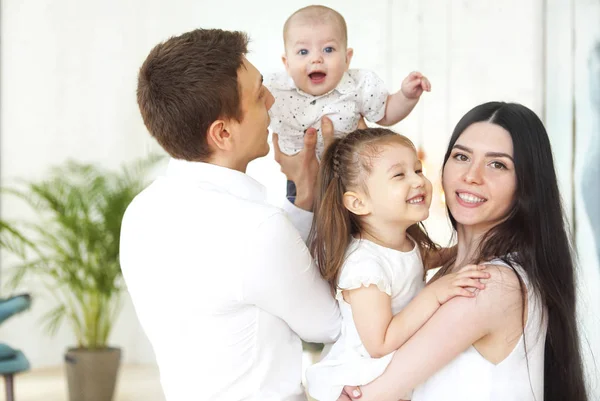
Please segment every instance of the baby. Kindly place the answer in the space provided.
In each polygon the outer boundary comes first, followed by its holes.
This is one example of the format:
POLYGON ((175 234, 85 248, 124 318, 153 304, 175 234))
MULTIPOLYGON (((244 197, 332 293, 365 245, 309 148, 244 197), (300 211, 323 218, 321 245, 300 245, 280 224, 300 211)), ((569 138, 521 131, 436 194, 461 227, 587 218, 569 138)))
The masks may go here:
POLYGON ((401 90, 394 94, 388 94, 383 81, 370 70, 348 69, 354 51, 347 47, 347 29, 345 20, 338 12, 325 6, 313 5, 297 10, 285 22, 283 30, 285 53, 282 57, 287 73, 280 73, 266 77, 265 84, 272 93, 276 100, 270 111, 272 131, 279 135, 279 147, 284 154, 293 155, 302 149, 304 132, 312 126, 318 130, 317 156, 321 156, 325 147, 319 129, 322 116, 328 116, 333 122, 336 137, 342 137, 355 130, 361 115, 371 122, 386 126, 393 125, 405 118, 413 109, 424 91, 430 91, 431 86, 427 78, 418 72, 411 73, 402 81, 401 90))

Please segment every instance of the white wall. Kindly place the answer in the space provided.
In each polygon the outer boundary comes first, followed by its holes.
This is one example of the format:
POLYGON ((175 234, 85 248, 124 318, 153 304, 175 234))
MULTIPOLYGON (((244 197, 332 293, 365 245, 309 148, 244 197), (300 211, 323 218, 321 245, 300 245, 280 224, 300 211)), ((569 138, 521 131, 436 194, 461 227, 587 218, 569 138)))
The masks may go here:
MULTIPOLYGON (((15 177, 34 178, 43 176, 49 166, 70 158, 98 162, 111 167, 145 154, 156 146, 145 131, 135 103, 136 72, 152 46, 170 36, 198 27, 246 30, 252 37, 250 60, 263 72, 280 70, 282 49, 281 30, 284 20, 291 12, 312 2, 258 0, 253 2, 184 0, 77 1, 73 0, 4 0, 2 4, 1 93, 1 176, 3 185, 15 177), (271 23, 263 23, 268 8, 271 23)), ((471 107, 488 100, 517 100, 542 114, 544 101, 544 18, 542 0, 467 0, 457 1, 421 0, 397 1, 373 0, 368 3, 337 0, 322 2, 339 10, 348 20, 350 45, 356 50, 352 66, 375 70, 384 78, 391 90, 397 90, 403 77, 412 70, 418 69, 428 75, 433 85, 433 92, 425 95, 415 111, 396 128, 423 145, 427 153, 428 175, 439 189, 439 171, 447 139, 458 119, 471 107)), ((32 311, 12 319, 0 328, 1 340, 22 348, 36 367, 61 363, 63 349, 73 341, 67 329, 61 330, 56 338, 49 338, 39 329, 38 318, 50 305, 38 299, 32 311)), ((154 358, 128 301, 112 338, 113 343, 124 347, 126 362, 149 362, 154 358)), ((254 163, 249 171, 279 194, 283 193, 285 179, 270 156, 254 163)), ((433 238, 445 243, 449 233, 443 205, 437 194, 428 223, 433 238)), ((2 206, 3 217, 23 216, 25 212, 12 203, 4 202, 2 206)), ((177 279, 166 272, 165 279, 177 279)))

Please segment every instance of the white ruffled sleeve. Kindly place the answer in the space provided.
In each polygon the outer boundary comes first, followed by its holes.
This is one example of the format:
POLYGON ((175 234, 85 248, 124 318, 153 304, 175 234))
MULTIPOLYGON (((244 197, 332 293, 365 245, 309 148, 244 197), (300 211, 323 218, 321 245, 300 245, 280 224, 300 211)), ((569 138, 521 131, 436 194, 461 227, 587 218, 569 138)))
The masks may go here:
POLYGON ((365 257, 365 254, 361 257, 352 257, 355 255, 350 255, 350 257, 346 260, 338 281, 338 287, 336 291, 336 298, 340 299, 342 291, 360 288, 362 286, 367 287, 371 285, 376 285, 380 291, 384 292, 390 296, 392 287, 391 276, 390 272, 386 269, 382 262, 375 257, 365 257))

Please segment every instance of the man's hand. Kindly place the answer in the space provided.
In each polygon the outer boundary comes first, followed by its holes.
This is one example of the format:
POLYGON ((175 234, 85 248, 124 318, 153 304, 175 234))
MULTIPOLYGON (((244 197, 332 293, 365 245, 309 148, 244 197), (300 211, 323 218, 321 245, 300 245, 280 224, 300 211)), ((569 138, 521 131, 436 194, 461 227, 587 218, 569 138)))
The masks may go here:
POLYGON ((404 96, 408 99, 418 99, 422 95, 423 91, 431 92, 431 84, 427 78, 419 72, 415 71, 409 74, 403 81, 401 85, 401 91, 404 96))
MULTIPOLYGON (((304 139, 304 148, 298 153, 291 156, 282 153, 278 145, 278 135, 273 132, 273 144, 276 162, 280 164, 281 170, 286 176, 290 180, 294 182, 296 186, 296 196, 295 205, 305 210, 311 211, 312 209, 314 194, 319 167, 315 151, 317 142, 317 133, 314 128, 310 128, 305 132, 304 139)), ((333 140, 333 125, 327 117, 323 117, 321 121, 321 130, 326 149, 333 140)))

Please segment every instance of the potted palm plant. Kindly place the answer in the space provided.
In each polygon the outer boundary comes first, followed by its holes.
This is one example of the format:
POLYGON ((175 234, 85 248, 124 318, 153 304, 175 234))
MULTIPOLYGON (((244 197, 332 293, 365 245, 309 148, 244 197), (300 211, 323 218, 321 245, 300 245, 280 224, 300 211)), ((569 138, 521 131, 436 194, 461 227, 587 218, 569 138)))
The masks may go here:
POLYGON ((121 306, 121 300, 124 289, 119 261, 119 238, 122 218, 127 206, 146 185, 149 171, 162 157, 152 156, 147 159, 125 166, 118 171, 108 171, 94 165, 70 162, 51 170, 48 178, 35 182, 22 182, 10 188, 2 188, 5 194, 19 198, 32 208, 37 217, 26 221, 14 221, 0 220, 0 248, 16 256, 19 263, 12 267, 8 286, 17 287, 29 276, 44 284, 43 288, 55 301, 55 305, 44 317, 47 329, 52 335, 64 321, 69 325, 78 344, 66 351, 65 358, 70 401, 106 401, 112 399, 121 358, 121 349, 109 346, 108 340, 121 306))

